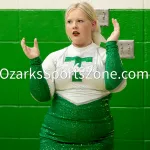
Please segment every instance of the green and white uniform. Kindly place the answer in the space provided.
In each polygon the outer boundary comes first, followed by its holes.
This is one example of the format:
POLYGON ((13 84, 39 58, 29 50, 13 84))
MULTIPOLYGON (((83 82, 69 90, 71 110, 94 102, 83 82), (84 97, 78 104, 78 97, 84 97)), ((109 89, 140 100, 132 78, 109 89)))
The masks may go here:
POLYGON ((123 70, 121 61, 119 55, 117 46, 115 41, 111 41, 106 43, 106 50, 98 46, 94 43, 92 43, 86 47, 80 48, 71 45, 61 50, 52 53, 47 56, 43 63, 41 61, 39 57, 31 59, 31 71, 41 71, 43 78, 41 79, 30 78, 30 90, 33 97, 37 100, 43 102, 52 99, 52 104, 49 109, 45 117, 44 122, 41 129, 40 136, 41 142, 40 146, 40 150, 113 150, 113 140, 114 130, 113 119, 111 115, 109 105, 109 101, 111 97, 111 93, 121 91, 126 85, 126 80, 123 80, 122 75, 123 70), (112 71, 115 71, 117 74, 114 79, 109 76, 112 71), (104 74, 105 70, 108 72, 104 74))

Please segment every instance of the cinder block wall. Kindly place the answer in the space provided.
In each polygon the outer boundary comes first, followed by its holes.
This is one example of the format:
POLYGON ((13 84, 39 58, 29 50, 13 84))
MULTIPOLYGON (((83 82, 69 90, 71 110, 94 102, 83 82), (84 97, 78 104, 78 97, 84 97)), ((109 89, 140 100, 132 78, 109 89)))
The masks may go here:
MULTIPOLYGON (((20 44, 20 40, 25 37, 28 45, 32 47, 35 36, 38 39, 42 60, 50 53, 69 45, 70 43, 65 35, 64 22, 64 2, 57 3, 60 5, 57 10, 57 5, 54 5, 54 8, 47 8, 47 3, 52 4, 52 2, 45 0, 41 5, 41 9, 34 9, 34 6, 31 1, 15 1, 8 4, 12 5, 7 8, 7 2, 1 1, 0 16, 1 19, 0 24, 0 67, 1 71, 0 86, 0 150, 9 150, 13 149, 18 150, 39 150, 39 131, 45 115, 50 104, 50 102, 44 103, 38 103, 30 96, 29 85, 29 76, 19 76, 19 71, 23 73, 29 70, 29 61, 22 51, 20 44), (15 72, 15 75, 11 75, 15 72)), ((125 90, 119 93, 114 94, 110 103, 115 122, 115 150, 149 150, 150 148, 150 102, 149 98, 150 96, 150 79, 143 79, 140 76, 140 80, 136 78, 132 79, 128 79, 128 84, 125 90)), ((109 36, 113 29, 111 22, 111 17, 118 19, 121 27, 121 31, 120 40, 135 40, 135 59, 122 59, 126 71, 150 71, 150 20, 150 9, 143 9, 145 5, 147 8, 150 4, 148 1, 134 0, 135 3, 131 7, 125 5, 126 8, 122 8, 120 0, 118 5, 107 1, 102 5, 97 5, 98 2, 93 0, 92 3, 96 8, 109 8, 110 17, 109 19, 110 23, 109 27, 102 27, 102 33, 106 38, 109 36)), ((70 1, 66 1, 65 4, 69 6, 70 1)), ((127 4, 131 1, 127 0, 127 4)), ((104 2, 99 2, 100 4, 104 2)))

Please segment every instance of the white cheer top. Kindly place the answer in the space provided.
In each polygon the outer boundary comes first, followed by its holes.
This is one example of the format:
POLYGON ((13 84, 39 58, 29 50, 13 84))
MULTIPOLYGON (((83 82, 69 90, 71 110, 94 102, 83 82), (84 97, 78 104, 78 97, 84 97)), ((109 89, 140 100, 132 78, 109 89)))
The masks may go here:
MULTIPOLYGON (((72 44, 69 46, 55 52, 50 53, 43 62, 42 64, 43 72, 44 70, 44 75, 48 83, 50 89, 50 93, 52 97, 53 96, 55 92, 62 97, 74 104, 77 105, 88 103, 101 98, 111 93, 109 92, 111 91, 106 90, 105 85, 104 78, 103 74, 105 70, 106 51, 105 49, 98 46, 94 43, 92 43, 86 47, 84 47, 80 48, 76 47, 72 44)), ((120 90, 124 87, 119 86, 120 90)))

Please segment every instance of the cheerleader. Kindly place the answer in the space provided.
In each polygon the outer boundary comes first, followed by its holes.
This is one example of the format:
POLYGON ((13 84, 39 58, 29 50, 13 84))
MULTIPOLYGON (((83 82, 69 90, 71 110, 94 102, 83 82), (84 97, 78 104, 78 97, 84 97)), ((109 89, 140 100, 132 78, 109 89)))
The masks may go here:
POLYGON ((81 2, 79 3, 73 4, 66 10, 65 17, 65 25, 66 33, 71 42, 69 46, 49 54, 43 62, 40 58, 40 54, 37 39, 34 39, 34 47, 28 47, 25 42, 25 37, 21 41, 21 45, 25 54, 30 60, 30 65, 32 72, 35 72, 34 77, 31 77, 30 82, 30 91, 33 98, 40 102, 45 102, 51 100, 52 102, 50 107, 44 118, 40 133, 40 150, 114 150, 114 124, 112 115, 111 115, 109 103, 112 93, 119 92, 125 88, 126 82, 122 75, 123 69, 122 63, 119 56, 117 43, 120 33, 120 29, 119 24, 116 19, 112 19, 112 23, 115 29, 107 40, 100 34, 100 26, 94 9, 88 2, 81 2), (100 47, 100 42, 106 42, 106 49, 100 47))

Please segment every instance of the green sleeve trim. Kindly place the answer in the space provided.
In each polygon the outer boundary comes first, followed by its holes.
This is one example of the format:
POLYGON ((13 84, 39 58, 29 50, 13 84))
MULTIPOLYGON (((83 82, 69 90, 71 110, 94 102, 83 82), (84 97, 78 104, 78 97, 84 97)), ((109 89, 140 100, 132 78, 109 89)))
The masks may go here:
POLYGON ((121 61, 118 50, 118 47, 116 43, 118 42, 115 41, 110 41, 106 43, 106 58, 105 71, 108 73, 105 73, 104 77, 105 81, 105 85, 107 90, 112 90, 116 88, 123 80, 122 74, 123 70, 122 62, 121 61), (114 74, 116 75, 113 75, 114 74))
POLYGON ((38 101, 42 102, 49 101, 51 99, 50 94, 50 90, 47 82, 45 78, 44 77, 44 73, 42 67, 42 62, 40 58, 41 57, 37 57, 33 59, 30 59, 30 67, 32 76, 31 74, 30 79, 30 91, 33 98, 38 101))
POLYGON ((41 65, 42 63, 42 61, 40 57, 35 57, 37 58, 30 59, 30 63, 31 67, 33 65, 41 65))

